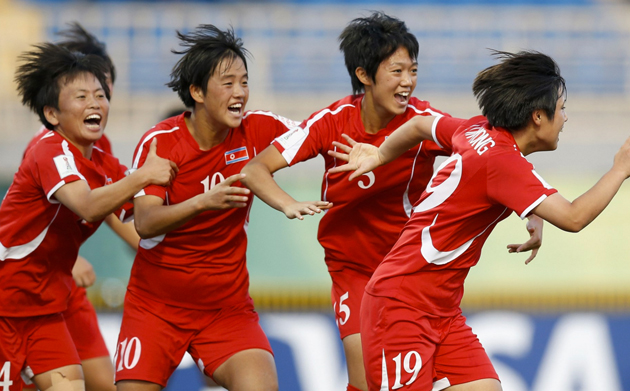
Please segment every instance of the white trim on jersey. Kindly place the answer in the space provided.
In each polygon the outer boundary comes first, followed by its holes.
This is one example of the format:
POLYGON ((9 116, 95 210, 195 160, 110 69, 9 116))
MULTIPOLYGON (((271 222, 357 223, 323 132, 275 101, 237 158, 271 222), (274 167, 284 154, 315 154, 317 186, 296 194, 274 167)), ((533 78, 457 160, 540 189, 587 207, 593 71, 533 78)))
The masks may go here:
POLYGON ((36 237, 31 241, 27 243, 20 245, 7 248, 0 242, 0 261, 4 261, 7 259, 22 259, 27 256, 39 247, 39 246, 43 241, 46 235, 49 228, 55 219, 62 205, 59 205, 57 210, 54 216, 51 221, 45 229, 36 237))
POLYGON ((251 114, 263 115, 271 117, 277 120, 283 124, 289 129, 298 126, 300 122, 284 117, 268 111, 260 110, 253 111, 249 111, 244 114, 243 119, 247 118, 251 114))
POLYGON ((40 138, 40 141, 46 138, 51 137, 56 133, 53 131, 47 131, 49 132, 45 134, 45 135, 40 138))
POLYGON ((437 137, 436 132, 437 125, 442 116, 438 116, 433 122, 432 125, 431 134, 432 132, 433 141, 442 149, 444 149, 443 145, 440 144, 437 137))
POLYGON ((454 250, 448 251, 441 251, 436 249, 433 245, 430 233, 430 227, 434 226, 438 216, 437 214, 434 219, 433 223, 422 230, 422 237, 421 254, 428 263, 439 265, 443 265, 451 262, 456 259, 467 250, 475 239, 480 236, 491 226, 498 220, 501 218, 506 211, 510 212, 506 206, 503 212, 481 232, 454 250))
POLYGON ((145 239, 141 239, 138 245, 144 249, 149 250, 155 247, 164 240, 166 234, 164 234, 151 238, 145 239))
POLYGON ((386 362, 386 358, 385 353, 383 348, 382 353, 382 377, 380 391, 389 391, 388 376, 386 362))
POLYGON ((440 391, 445 389, 451 386, 449 379, 445 377, 434 382, 433 383, 432 391, 440 391))
POLYGON ((411 216, 413 209, 413 205, 409 199, 409 193, 410 185, 412 182, 415 170, 415 165, 423 144, 421 141, 418 150, 414 158, 411 169, 411 173, 409 179, 406 189, 403 195, 403 207, 405 212, 408 217, 412 217, 411 216))
POLYGON ((132 167, 133 170, 138 169, 139 160, 142 154, 143 148, 146 143, 154 137, 160 134, 169 133, 173 132, 174 131, 179 130, 179 127, 174 127, 174 128, 166 130, 162 130, 153 132, 146 136, 144 140, 141 142, 137 153, 134 157, 132 167))
POLYGON ((53 200, 52 197, 57 190, 61 187, 66 184, 65 180, 61 180, 60 182, 51 189, 47 195, 47 197, 48 201, 52 204, 59 204, 60 202, 56 200, 53 200))
POLYGON ((521 219, 525 219, 529 213, 547 198, 547 195, 542 195, 542 196, 537 199, 537 200, 524 210, 522 214, 519 216, 521 219))
POLYGON ((436 112, 428 108, 424 110, 422 110, 412 105, 408 105, 408 107, 409 107, 417 113, 421 114, 428 113, 432 116, 437 117, 443 117, 444 115, 442 113, 436 112))
MULTIPOLYGON (((294 143, 285 146, 285 143, 281 143, 285 149, 282 153, 282 155, 288 163, 286 164, 291 164, 301 146, 303 141, 307 138, 310 131, 310 127, 315 123, 328 114, 335 115, 342 111, 344 108, 351 107, 356 107, 351 104, 346 104, 340 106, 336 109, 334 111, 327 108, 322 110, 310 119, 306 121, 305 128, 301 129, 303 133, 303 137, 299 139, 294 143)), ((293 129, 288 130, 292 131, 293 129)))

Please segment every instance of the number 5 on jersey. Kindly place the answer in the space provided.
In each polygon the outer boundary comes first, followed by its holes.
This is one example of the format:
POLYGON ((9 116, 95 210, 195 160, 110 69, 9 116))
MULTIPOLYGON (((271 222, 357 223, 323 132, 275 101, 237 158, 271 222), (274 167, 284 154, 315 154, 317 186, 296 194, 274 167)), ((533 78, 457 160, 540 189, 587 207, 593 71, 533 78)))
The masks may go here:
POLYGON ((333 309, 334 309, 337 326, 345 324, 348 320, 350 316, 350 307, 343 302, 349 298, 349 292, 347 292, 341 296, 339 302, 339 312, 337 312, 337 302, 333 303, 333 309))

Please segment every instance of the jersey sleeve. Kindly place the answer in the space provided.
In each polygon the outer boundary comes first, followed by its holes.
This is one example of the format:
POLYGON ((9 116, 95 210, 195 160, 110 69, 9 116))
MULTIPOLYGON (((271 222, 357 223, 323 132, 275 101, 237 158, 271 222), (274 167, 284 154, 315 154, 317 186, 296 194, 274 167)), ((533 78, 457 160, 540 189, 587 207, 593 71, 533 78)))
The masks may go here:
POLYGON ((488 192, 488 196, 491 200, 503 205, 516 212, 522 220, 526 218, 531 212, 536 207, 547 197, 557 192, 557 190, 547 184, 541 176, 536 173, 533 165, 517 152, 513 151, 509 153, 496 154, 488 166, 487 184, 488 192))
POLYGON ((452 152, 452 148, 453 144, 452 139, 457 129, 461 127, 467 120, 445 116, 440 116, 435 118, 432 130, 433 140, 437 146, 437 147, 441 149, 449 156, 452 152))
MULTIPOLYGON (((151 133, 145 134, 136 148, 133 156, 131 172, 135 171, 145 163, 149 152, 151 143, 155 138, 159 138, 155 131, 151 133)), ((149 185, 136 194, 134 198, 147 195, 154 195, 166 200, 166 188, 158 185, 149 185)), ((158 139, 157 151, 157 155, 164 158, 169 158, 168 150, 169 146, 167 140, 162 141, 158 139)))
POLYGON ((298 126, 294 127, 274 140, 272 144, 276 147, 290 166, 315 157, 319 154, 326 154, 332 142, 331 133, 336 127, 335 122, 336 116, 328 108, 312 115, 298 126))
POLYGON ((299 124, 298 122, 267 111, 255 111, 248 118, 247 128, 252 130, 248 136, 252 138, 257 151, 255 152, 259 152, 270 146, 274 139, 280 136, 299 124))
POLYGON ((34 176, 39 178, 42 188, 48 200, 52 201, 53 194, 64 185, 79 180, 85 180, 84 176, 78 170, 73 153, 70 150, 65 140, 58 143, 41 143, 37 145, 33 151, 34 167, 34 176))

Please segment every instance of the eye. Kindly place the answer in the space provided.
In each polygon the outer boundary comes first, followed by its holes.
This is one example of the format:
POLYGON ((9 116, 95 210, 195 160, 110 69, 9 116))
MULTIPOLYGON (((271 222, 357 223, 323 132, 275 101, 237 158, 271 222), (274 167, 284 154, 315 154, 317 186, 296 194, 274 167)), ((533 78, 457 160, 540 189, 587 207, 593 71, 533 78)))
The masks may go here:
POLYGON ((77 96, 78 99, 85 99, 85 95, 81 94, 82 95, 77 96))

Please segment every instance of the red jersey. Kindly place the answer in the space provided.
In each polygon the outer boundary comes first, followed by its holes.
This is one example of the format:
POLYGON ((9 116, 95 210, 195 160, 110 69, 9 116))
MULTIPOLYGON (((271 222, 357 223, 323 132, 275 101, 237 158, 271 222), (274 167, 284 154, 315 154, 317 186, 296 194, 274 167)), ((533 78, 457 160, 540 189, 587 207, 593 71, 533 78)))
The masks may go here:
POLYGON ((470 268, 479 261, 483 244, 496 224, 514 211, 523 219, 548 196, 556 192, 536 173, 532 164, 527 161, 518 148, 513 137, 507 130, 489 126, 485 117, 479 116, 468 120, 440 118, 434 128, 434 140, 446 149, 452 149, 453 153, 438 169, 433 176, 396 244, 377 269, 365 291, 376 296, 386 296, 405 301, 416 308, 440 316, 451 316, 457 313, 463 292, 463 284, 470 268))
POLYGON ((361 103, 363 95, 347 97, 312 115, 300 125, 275 140, 273 144, 282 154, 290 166, 318 155, 324 156, 326 170, 322 184, 322 199, 333 203, 333 207, 325 213, 319 224, 318 239, 325 251, 325 258, 330 272, 349 268, 371 275, 398 238, 401 230, 409 218, 413 204, 418 200, 431 176, 435 155, 446 154, 434 142, 426 141, 402 155, 399 159, 373 171, 352 182, 348 181, 349 173, 329 174, 328 170, 344 162, 329 156, 327 152, 333 149, 332 141, 343 141, 341 134, 345 133, 358 142, 379 146, 394 130, 414 116, 421 115, 441 116, 445 114, 431 107, 428 102, 412 98, 404 114, 396 116, 386 127, 375 134, 366 133, 361 118, 361 103))
POLYGON ((79 246, 97 229, 101 222, 88 223, 54 199, 53 195, 62 185, 78 180, 85 180, 92 189, 112 183, 124 177, 124 169, 114 157, 95 148, 91 160, 84 158, 80 151, 56 132, 50 131, 42 135, 40 140, 29 149, 0 207, 0 300, 3 304, 0 308, 0 316, 35 316, 64 311, 72 284, 71 271, 78 254, 79 246))
MULTIPOLYGON (((246 267, 246 233, 248 213, 253 199, 251 194, 247 207, 204 212, 172 231, 154 238, 142 240, 133 265, 128 290, 139 296, 143 296, 173 306, 194 309, 219 308, 248 300, 248 273, 246 267)), ((285 132, 296 123, 268 112, 258 111, 247 111, 239 127, 230 130, 225 140, 220 144, 207 151, 202 151, 188 129, 184 118, 190 111, 163 121, 147 132, 141 140, 134 155, 133 168, 138 168, 144 163, 152 140, 157 137, 157 154, 176 163, 179 171, 173 183, 167 187, 153 185, 146 188, 136 196, 153 195, 163 199, 165 205, 173 205, 187 200, 208 190, 226 178, 239 173, 247 162, 271 143, 274 138, 285 132)), ((238 182, 232 186, 244 186, 238 182)))

